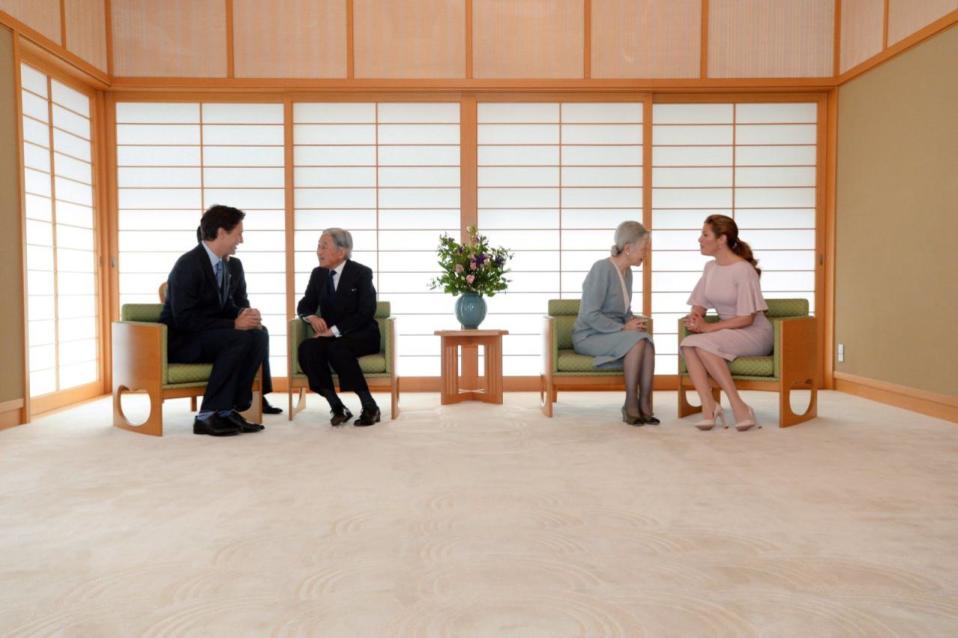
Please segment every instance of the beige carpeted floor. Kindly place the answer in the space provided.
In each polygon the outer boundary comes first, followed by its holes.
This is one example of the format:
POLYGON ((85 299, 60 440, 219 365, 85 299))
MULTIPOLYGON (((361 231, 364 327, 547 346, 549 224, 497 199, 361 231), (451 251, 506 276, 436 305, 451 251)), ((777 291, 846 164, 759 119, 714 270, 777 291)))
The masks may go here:
MULTIPOLYGON (((561 393, 556 419, 541 417, 533 394, 507 394, 504 407, 470 403, 440 408, 437 394, 405 394, 401 419, 369 428, 330 428, 316 396, 292 425, 283 416, 267 418, 268 431, 227 439, 193 436, 185 399, 166 404, 167 437, 159 439, 112 429, 105 398, 37 420, 34 424, 0 432, 0 636, 546 636, 958 636, 958 426, 838 393, 823 393, 820 420, 786 430, 700 432, 675 417, 674 392, 655 396, 663 426, 634 428, 617 421, 618 394, 561 393)), ((761 420, 776 419, 776 395, 749 393, 761 420)))

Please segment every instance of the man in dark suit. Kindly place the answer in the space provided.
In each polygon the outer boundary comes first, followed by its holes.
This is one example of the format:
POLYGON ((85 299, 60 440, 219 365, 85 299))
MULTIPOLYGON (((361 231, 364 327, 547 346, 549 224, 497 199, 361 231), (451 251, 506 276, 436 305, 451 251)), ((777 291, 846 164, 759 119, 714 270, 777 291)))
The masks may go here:
POLYGON ((338 375, 341 391, 355 391, 361 402, 363 412, 353 425, 368 426, 380 421, 380 411, 369 390, 358 361, 359 356, 380 352, 380 330, 375 318, 376 292, 372 282, 372 271, 367 267, 350 260, 353 243, 351 233, 339 228, 325 229, 318 242, 317 253, 320 265, 312 271, 306 291, 297 308, 298 315, 313 328, 314 336, 303 341, 298 348, 298 362, 308 378, 310 388, 328 400, 331 410, 331 424, 335 426, 346 422, 353 416, 337 395, 333 383, 331 369, 338 375))
POLYGON ((238 413, 248 409, 252 401, 252 383, 265 356, 268 340, 266 333, 261 329, 261 312, 252 308, 238 308, 231 295, 230 269, 225 261, 243 240, 243 211, 228 206, 214 205, 204 213, 201 220, 202 242, 177 260, 168 278, 167 294, 160 320, 168 326, 168 356, 170 362, 181 363, 213 362, 213 366, 199 412, 194 422, 194 433, 223 436, 263 430, 263 425, 248 422, 238 413))
MULTIPOLYGON (((239 308, 250 308, 251 304, 248 297, 244 269, 240 260, 234 255, 229 255, 227 259, 230 278, 230 295, 235 305, 239 308)), ((263 362, 262 395, 262 410, 264 414, 281 414, 283 409, 271 405, 265 396, 273 391, 269 359, 268 340, 267 349, 263 362)), ((198 244, 202 242, 202 228, 198 227, 196 232, 198 244)), ((262 326, 262 330, 268 334, 267 326, 262 326)))

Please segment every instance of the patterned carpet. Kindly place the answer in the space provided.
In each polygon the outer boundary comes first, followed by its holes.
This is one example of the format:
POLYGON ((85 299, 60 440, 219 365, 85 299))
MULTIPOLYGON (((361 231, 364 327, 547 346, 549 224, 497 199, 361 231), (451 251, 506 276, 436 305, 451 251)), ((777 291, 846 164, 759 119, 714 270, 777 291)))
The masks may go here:
MULTIPOLYGON (((166 403, 167 437, 157 439, 112 429, 109 400, 97 400, 0 434, 0 636, 424 636, 543 636, 955 636, 958 624, 958 426, 834 392, 821 395, 822 419, 787 430, 700 432, 675 417, 675 393, 655 395, 662 426, 635 428, 618 422, 618 394, 561 393, 556 418, 542 417, 533 394, 507 394, 505 405, 463 404, 440 408, 437 394, 405 394, 402 418, 370 428, 330 428, 316 396, 291 425, 285 415, 267 418, 267 431, 223 440, 191 435, 187 400, 166 403)), ((775 394, 746 394, 765 423, 777 418, 775 394)))

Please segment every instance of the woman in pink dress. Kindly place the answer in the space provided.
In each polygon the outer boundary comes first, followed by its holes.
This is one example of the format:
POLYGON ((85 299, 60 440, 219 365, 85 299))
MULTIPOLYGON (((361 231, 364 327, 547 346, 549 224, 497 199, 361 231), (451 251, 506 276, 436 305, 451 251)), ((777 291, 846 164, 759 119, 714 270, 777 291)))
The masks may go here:
POLYGON ((713 380, 729 397, 738 430, 748 430, 756 425, 754 412, 741 398, 735 386, 727 363, 740 356, 768 356, 773 349, 773 327, 763 312, 767 309, 759 283, 760 270, 748 244, 738 239, 738 227, 732 218, 722 215, 711 215, 705 221, 699 241, 701 254, 716 258, 706 264, 703 274, 688 300, 693 309, 685 319, 685 324, 691 334, 681 341, 680 346, 691 379, 700 397, 706 419, 695 424, 699 429, 709 430, 718 422, 725 423, 722 408, 712 397, 711 389, 713 380), (720 320, 709 324, 704 318, 707 308, 715 308, 720 320))

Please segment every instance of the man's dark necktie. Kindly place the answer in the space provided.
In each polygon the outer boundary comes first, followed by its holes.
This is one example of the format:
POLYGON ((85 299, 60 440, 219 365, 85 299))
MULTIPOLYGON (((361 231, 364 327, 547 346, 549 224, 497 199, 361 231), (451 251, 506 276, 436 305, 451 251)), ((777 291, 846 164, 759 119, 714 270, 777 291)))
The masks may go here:
POLYGON ((227 295, 227 289, 225 267, 225 263, 221 260, 216 263, 215 271, 219 292, 219 296, 220 306, 224 305, 227 295))
POLYGON ((335 296, 335 277, 336 271, 331 269, 327 273, 327 285, 323 296, 320 300, 320 309, 322 310, 326 306, 331 305, 335 296))

